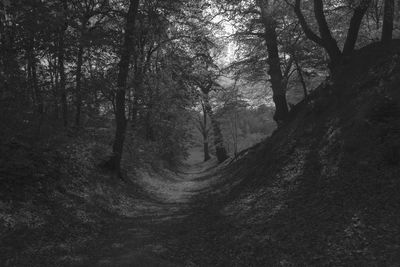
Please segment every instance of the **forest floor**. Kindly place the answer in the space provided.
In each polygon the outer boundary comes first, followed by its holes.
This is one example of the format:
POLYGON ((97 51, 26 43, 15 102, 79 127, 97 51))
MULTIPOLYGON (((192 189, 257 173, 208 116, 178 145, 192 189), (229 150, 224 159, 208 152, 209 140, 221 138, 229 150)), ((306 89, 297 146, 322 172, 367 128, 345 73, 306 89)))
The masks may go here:
POLYGON ((216 160, 212 159, 207 162, 202 162, 201 153, 196 149, 191 149, 189 157, 176 173, 167 172, 163 175, 152 173, 143 172, 138 175, 139 179, 135 182, 148 194, 148 198, 143 198, 141 203, 136 204, 146 206, 134 217, 120 217, 111 224, 98 239, 93 240, 94 246, 89 249, 81 259, 87 259, 79 263, 86 266, 191 266, 190 258, 184 261, 172 255, 181 244, 183 238, 191 238, 187 231, 196 231, 196 225, 186 225, 186 218, 197 214, 198 203, 195 203, 198 196, 206 193, 219 179, 218 171, 221 167, 217 165, 216 160))
MULTIPOLYGON (((149 166, 128 171, 125 181, 112 181, 107 173, 101 174, 97 167, 74 182, 68 181, 68 176, 53 184, 59 184, 54 188, 49 186, 51 193, 34 189, 40 187, 35 183, 24 190, 32 190, 25 198, 16 199, 17 194, 6 188, 18 188, 13 184, 6 183, 1 192, 2 199, 9 199, 0 202, 0 217, 2 224, 0 228, 0 265, 5 266, 191 266, 184 255, 176 257, 175 253, 180 250, 182 238, 190 242, 191 231, 196 231, 196 224, 187 225, 187 218, 193 215, 197 216, 199 196, 204 196, 213 185, 220 183, 219 174, 223 165, 218 166, 215 158, 203 163, 201 150, 191 149, 189 158, 175 171, 164 169, 157 170, 149 166)), ((76 144, 79 154, 87 146, 76 144)), ((82 171, 74 160, 71 165, 82 171)), ((71 154, 75 150, 74 146, 68 146, 71 154)), ((84 170, 90 170, 85 164, 84 170)), ((38 174, 44 170, 37 170, 38 174)))

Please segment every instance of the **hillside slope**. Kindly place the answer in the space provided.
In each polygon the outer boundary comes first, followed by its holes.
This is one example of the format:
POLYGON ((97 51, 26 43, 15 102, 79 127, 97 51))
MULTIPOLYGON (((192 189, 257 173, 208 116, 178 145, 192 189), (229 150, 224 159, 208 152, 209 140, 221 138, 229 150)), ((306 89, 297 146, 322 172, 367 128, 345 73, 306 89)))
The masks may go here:
POLYGON ((194 203, 204 203, 198 207, 198 213, 186 219, 187 229, 180 232, 182 240, 187 240, 175 252, 177 258, 184 258, 194 266, 398 266, 400 262, 400 64, 400 41, 395 41, 390 45, 374 44, 357 51, 343 68, 336 82, 328 81, 323 84, 307 99, 293 109, 288 123, 279 129, 263 143, 249 150, 227 169, 223 180, 219 186, 207 192, 206 196, 194 203))

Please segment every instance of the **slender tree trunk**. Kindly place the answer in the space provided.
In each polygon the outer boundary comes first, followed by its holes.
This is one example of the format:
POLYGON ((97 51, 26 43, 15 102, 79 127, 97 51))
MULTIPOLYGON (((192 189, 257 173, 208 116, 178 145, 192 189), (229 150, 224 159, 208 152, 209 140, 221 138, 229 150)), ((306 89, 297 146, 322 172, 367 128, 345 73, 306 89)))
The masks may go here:
POLYGON ((207 112, 204 104, 202 102, 203 116, 203 122, 201 126, 202 133, 203 137, 203 145, 204 159, 205 163, 207 161, 211 158, 209 152, 209 142, 208 138, 207 119, 207 112))
POLYGON ((57 119, 59 118, 59 103, 58 99, 59 95, 59 80, 57 70, 57 62, 53 62, 51 59, 48 61, 51 61, 50 68, 50 72, 49 70, 51 82, 53 95, 54 99, 53 98, 54 104, 54 118, 57 119))
POLYGON ((81 116, 82 96, 81 89, 82 71, 83 59, 84 49, 83 45, 82 40, 80 41, 77 58, 76 80, 76 91, 75 89, 76 99, 75 104, 76 108, 75 121, 75 125, 76 127, 80 127, 81 121, 81 116))
POLYGON ((204 162, 208 161, 211 158, 209 153, 209 149, 208 136, 205 136, 205 138, 203 144, 204 158, 204 162))
POLYGON ((115 137, 113 145, 113 149, 112 168, 117 171, 118 174, 120 174, 121 162, 127 122, 125 112, 125 101, 126 87, 129 69, 131 53, 134 41, 134 37, 135 21, 139 5, 139 0, 130 0, 130 4, 129 9, 127 15, 127 19, 124 40, 121 51, 119 66, 119 71, 117 81, 116 104, 115 117, 116 115, 116 126, 115 137))
POLYGON ((382 41, 383 43, 387 43, 391 41, 392 39, 393 30, 394 12, 395 3, 394 0, 385 0, 384 5, 384 16, 383 20, 382 37, 382 41))
POLYGON ((233 122, 232 120, 230 121, 232 134, 233 148, 233 153, 235 158, 237 157, 238 153, 238 141, 237 124, 237 114, 234 110, 235 113, 233 117, 233 122))
MULTIPOLYGON (((151 102, 146 106, 148 107, 146 115, 145 125, 146 133, 146 140, 149 141, 155 141, 154 132, 152 123, 153 119, 153 106, 152 102, 151 102)), ((151 101, 153 100, 149 100, 151 101)))
POLYGON ((209 115, 214 134, 214 144, 215 146, 217 159, 219 163, 223 162, 228 158, 226 150, 224 144, 224 142, 222 134, 219 123, 216 119, 212 110, 212 108, 209 102, 208 95, 209 94, 203 94, 203 98, 204 106, 208 115, 209 115))
POLYGON ((398 24, 400 21, 400 0, 397 0, 396 9, 395 19, 398 24))
POLYGON ((350 54, 354 50, 358 37, 359 31, 361 24, 363 18, 370 4, 371 0, 364 0, 360 2, 360 3, 356 8, 351 19, 350 24, 347 35, 343 50, 343 54, 346 55, 350 54))
POLYGON ((34 56, 32 59, 31 67, 33 86, 34 90, 36 99, 37 99, 37 111, 39 114, 43 114, 44 113, 44 109, 43 96, 41 90, 39 86, 39 83, 37 75, 37 68, 36 59, 34 56))
POLYGON ((38 114, 43 114, 44 110, 44 107, 42 93, 39 86, 38 82, 37 73, 37 69, 35 53, 34 48, 34 39, 35 33, 31 32, 28 51, 28 70, 30 73, 30 83, 32 90, 34 94, 34 104, 37 109, 38 114))
POLYGON ((279 56, 278 43, 277 37, 276 28, 277 23, 270 12, 266 6, 266 3, 262 0, 258 0, 258 4, 261 10, 261 15, 263 23, 265 30, 265 38, 268 54, 268 61, 269 69, 268 73, 270 77, 271 84, 273 93, 273 100, 275 104, 275 110, 274 119, 279 125, 287 118, 288 112, 288 107, 286 99, 286 90, 283 85, 283 77, 281 68, 281 64, 279 56))
POLYGON ((314 11, 315 17, 317 21, 318 26, 321 37, 325 45, 326 50, 331 60, 331 64, 335 66, 339 61, 339 58, 340 60, 342 54, 338 46, 337 42, 333 37, 330 31, 324 12, 324 7, 323 0, 314 0, 314 11))
POLYGON ((59 88, 60 92, 60 99, 62 110, 62 118, 64 127, 68 127, 68 105, 67 101, 66 82, 66 77, 64 61, 65 55, 65 33, 68 27, 67 16, 67 12, 68 8, 67 4, 67 0, 62 0, 63 10, 63 24, 60 28, 58 44, 58 70, 60 78, 59 88))
POLYGON ((293 52, 292 57, 294 60, 295 66, 301 83, 303 88, 304 95, 305 99, 308 95, 308 92, 306 84, 302 70, 297 58, 296 53, 297 52, 293 52))
MULTIPOLYGON (((12 86, 14 82, 18 81, 19 71, 17 60, 17 55, 14 42, 16 32, 7 20, 6 14, 6 10, 4 8, 3 12, 0 12, 0 39, 1 43, 0 52, 0 59, 2 66, 4 75, 3 84, 0 89, 0 99, 3 99, 3 96, 10 92, 19 93, 14 91, 16 86, 12 86)), ((29 94, 23 94, 23 100, 29 103, 29 94)))

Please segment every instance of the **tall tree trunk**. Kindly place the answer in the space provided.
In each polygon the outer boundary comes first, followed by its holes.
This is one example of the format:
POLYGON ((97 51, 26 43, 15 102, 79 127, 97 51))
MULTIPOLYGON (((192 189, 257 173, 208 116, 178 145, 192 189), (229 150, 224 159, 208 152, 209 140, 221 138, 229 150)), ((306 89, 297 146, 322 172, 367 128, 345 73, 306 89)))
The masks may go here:
POLYGON ((59 117, 59 103, 58 99, 59 93, 59 81, 57 69, 57 63, 55 58, 53 62, 53 58, 50 58, 49 61, 50 65, 50 69, 49 71, 52 89, 54 100, 53 98, 54 104, 53 102, 54 107, 54 111, 53 109, 54 114, 54 118, 57 120, 59 117))
POLYGON ((393 29, 394 13, 394 9, 395 5, 394 0, 385 0, 384 5, 384 16, 383 20, 382 37, 382 42, 385 43, 390 42, 392 39, 393 29))
POLYGON ((279 56, 278 43, 276 29, 277 24, 271 13, 268 9, 267 3, 262 0, 258 0, 258 4, 261 10, 261 16, 265 30, 265 38, 268 54, 268 61, 269 69, 268 73, 270 77, 273 94, 273 100, 275 104, 275 110, 274 119, 279 125, 287 118, 288 112, 288 107, 286 97, 286 89, 283 85, 283 77, 281 68, 281 64, 279 56))
POLYGON ((115 117, 116 115, 116 126, 115 137, 113 145, 113 152, 112 165, 113 169, 117 171, 118 174, 120 174, 121 162, 127 122, 125 112, 125 101, 126 87, 129 69, 131 53, 134 41, 135 20, 139 5, 139 0, 130 0, 130 4, 129 9, 127 15, 127 19, 124 40, 121 51, 119 66, 119 71, 117 81, 116 104, 115 117))
POLYGON ((146 138, 147 141, 155 141, 154 131, 152 123, 153 121, 153 104, 151 98, 150 101, 147 105, 147 109, 145 122, 146 138))
POLYGON ((203 141, 203 146, 204 158, 204 162, 209 161, 211 157, 210 158, 209 148, 208 135, 203 136, 204 140, 203 141))
MULTIPOLYGON (((3 84, 0 89, 0 100, 10 92, 19 93, 14 90, 18 87, 12 84, 18 81, 19 71, 17 60, 17 54, 14 43, 16 31, 12 28, 14 27, 9 25, 12 23, 8 21, 7 22, 6 11, 5 9, 0 12, 0 39, 1 43, 0 52, 0 58, 2 70, 4 74, 3 84)), ((22 94, 23 100, 29 103, 29 94, 22 94)))
POLYGON ((360 1, 360 3, 355 9, 353 15, 351 19, 350 24, 347 35, 343 50, 343 54, 346 55, 350 54, 354 50, 358 37, 359 31, 361 24, 363 18, 370 4, 371 0, 362 0, 364 1, 360 1))
POLYGON ((62 111, 62 116, 64 128, 68 126, 68 105, 67 101, 66 82, 66 77, 64 61, 65 55, 65 33, 68 27, 67 14, 68 7, 67 0, 62 0, 63 10, 63 22, 59 32, 58 49, 58 70, 60 78, 59 88, 60 92, 62 111))
POLYGON ((341 52, 338 46, 337 42, 333 37, 330 31, 324 12, 324 7, 323 0, 314 0, 314 12, 317 22, 320 34, 324 44, 325 44, 325 48, 331 60, 331 64, 334 65, 338 63, 342 53, 341 52))
POLYGON ((219 123, 216 119, 212 110, 212 108, 209 102, 208 95, 209 94, 203 94, 203 100, 205 109, 210 118, 212 127, 213 128, 214 138, 214 144, 215 146, 217 159, 219 163, 223 162, 228 158, 226 150, 224 144, 224 142, 222 134, 219 123))
POLYGON ((30 72, 30 85, 32 89, 34 96, 34 105, 36 109, 39 114, 43 114, 44 111, 44 107, 42 93, 38 84, 37 71, 36 58, 34 49, 35 43, 35 34, 32 30, 29 42, 28 55, 28 72, 30 72))
POLYGON ((204 103, 202 103, 203 115, 203 121, 200 128, 201 128, 203 139, 203 144, 204 162, 205 162, 209 160, 211 158, 209 152, 209 142, 208 138, 207 119, 207 112, 204 103))
POLYGON ((76 127, 80 127, 81 121, 81 113, 82 99, 81 86, 82 74, 83 56, 84 52, 83 41, 81 40, 79 45, 77 59, 76 80, 76 86, 75 95, 76 99, 75 104, 76 109, 75 120, 75 125, 76 127))
POLYGON ((398 24, 400 21, 400 0, 397 0, 396 9, 395 19, 398 24))

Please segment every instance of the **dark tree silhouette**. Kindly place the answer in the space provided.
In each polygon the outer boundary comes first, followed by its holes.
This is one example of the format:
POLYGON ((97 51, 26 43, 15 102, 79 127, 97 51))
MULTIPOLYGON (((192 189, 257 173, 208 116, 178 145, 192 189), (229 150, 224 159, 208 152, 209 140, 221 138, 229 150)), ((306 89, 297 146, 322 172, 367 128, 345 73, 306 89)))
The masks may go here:
POLYGON ((297 16, 305 34, 308 38, 325 49, 330 59, 330 63, 331 71, 334 71, 336 67, 341 61, 342 56, 345 54, 350 54, 355 48, 356 43, 362 19, 366 12, 371 1, 372 0, 361 0, 353 13, 348 30, 348 32, 343 50, 341 51, 336 40, 333 37, 324 13, 324 5, 323 0, 314 0, 314 15, 316 19, 319 31, 319 36, 315 33, 314 33, 304 16, 301 7, 301 0, 295 0, 294 10, 297 16))
POLYGON ((261 19, 265 30, 264 35, 268 53, 268 61, 269 69, 268 73, 270 77, 273 94, 273 100, 275 104, 276 110, 274 116, 274 120, 280 125, 286 118, 288 114, 288 107, 286 99, 286 89, 284 86, 280 60, 279 54, 277 33, 276 31, 277 23, 271 11, 269 10, 267 2, 264 0, 258 0, 257 3, 261 11, 261 19))
POLYGON ((116 103, 116 126, 115 137, 113 147, 112 165, 113 169, 120 173, 122 153, 124 144, 127 121, 125 113, 125 102, 126 88, 129 69, 131 55, 132 53, 132 47, 134 43, 134 36, 136 15, 137 15, 139 4, 139 0, 130 0, 130 4, 129 9, 127 15, 127 19, 124 40, 121 51, 118 76, 117 80, 116 103))
POLYGON ((384 3, 384 15, 383 19, 382 38, 382 42, 386 43, 392 40, 393 28, 394 15, 395 5, 395 1, 393 0, 385 0, 384 3))

